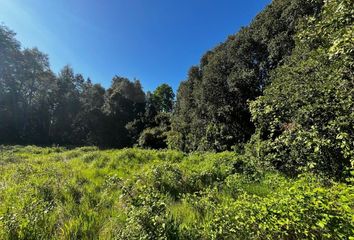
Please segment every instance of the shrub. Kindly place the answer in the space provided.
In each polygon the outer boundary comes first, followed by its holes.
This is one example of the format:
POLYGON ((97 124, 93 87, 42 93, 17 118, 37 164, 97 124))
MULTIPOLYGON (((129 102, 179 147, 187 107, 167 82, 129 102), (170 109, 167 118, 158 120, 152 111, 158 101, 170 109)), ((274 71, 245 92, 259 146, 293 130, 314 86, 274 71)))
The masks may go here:
POLYGON ((166 134, 164 130, 165 129, 163 129, 159 127, 154 127, 156 128, 148 128, 143 131, 140 136, 138 140, 138 145, 141 147, 145 148, 158 149, 162 149, 167 148, 167 142, 166 144, 167 138, 166 134))
POLYGON ((354 110, 353 52, 353 33, 353 15, 352 0, 332 0, 326 2, 322 12, 318 17, 309 19, 304 22, 297 38, 296 46, 291 56, 286 60, 284 65, 277 68, 272 74, 272 83, 257 100, 251 103, 251 109, 253 120, 257 128, 257 134, 264 143, 260 151, 260 158, 269 162, 279 170, 295 175, 307 168, 316 172, 340 178, 345 176, 345 169, 350 168, 354 158, 354 127, 354 110))
POLYGON ((225 204, 219 205, 215 211, 215 215, 210 223, 210 232, 206 233, 213 239, 319 239, 346 239, 354 233, 353 211, 354 195, 354 188, 340 184, 336 184, 329 188, 324 188, 314 177, 304 177, 290 186, 279 189, 267 197, 261 197, 256 195, 244 194, 239 196, 236 201, 230 201, 225 204))

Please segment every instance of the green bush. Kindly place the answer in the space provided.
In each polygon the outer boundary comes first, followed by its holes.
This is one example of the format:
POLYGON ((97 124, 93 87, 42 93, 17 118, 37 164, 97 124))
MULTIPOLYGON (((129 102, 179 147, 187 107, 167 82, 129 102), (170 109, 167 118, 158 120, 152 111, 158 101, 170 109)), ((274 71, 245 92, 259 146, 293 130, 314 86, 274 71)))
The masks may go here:
POLYGON ((166 133, 163 128, 157 127, 153 128, 148 128, 143 131, 140 136, 138 140, 138 145, 141 147, 151 149, 163 149, 167 148, 167 137, 166 133))
POLYGON ((315 178, 309 177, 304 177, 290 185, 288 184, 277 190, 272 192, 265 197, 247 193, 239 196, 236 201, 229 201, 217 207, 213 218, 210 223, 210 232, 207 233, 214 239, 320 239, 347 239, 354 235, 353 206, 354 188, 339 184, 336 184, 328 188, 323 187, 315 178))
POLYGON ((319 16, 307 19, 301 26, 301 30, 297 36, 296 46, 291 56, 285 61, 284 65, 277 68, 272 74, 272 84, 265 90, 264 94, 251 104, 251 109, 253 120, 257 128, 257 135, 264 143, 259 152, 260 158, 271 163, 275 167, 293 176, 305 170, 309 170, 340 178, 345 176, 345 170, 354 163, 354 102, 353 98, 354 92, 353 69, 354 65, 353 50, 353 4, 351 0, 331 0, 326 2, 324 8, 319 16))

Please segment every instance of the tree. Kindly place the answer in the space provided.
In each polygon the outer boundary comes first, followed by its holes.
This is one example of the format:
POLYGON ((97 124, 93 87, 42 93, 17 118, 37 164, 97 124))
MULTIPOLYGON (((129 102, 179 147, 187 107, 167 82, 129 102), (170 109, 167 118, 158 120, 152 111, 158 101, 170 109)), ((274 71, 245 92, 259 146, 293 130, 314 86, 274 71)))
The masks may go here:
POLYGON ((176 110, 172 122, 172 131, 170 143, 185 151, 204 150, 224 151, 232 149, 232 147, 246 142, 254 132, 254 126, 251 121, 251 117, 248 107, 248 101, 252 100, 261 95, 265 87, 270 82, 269 73, 283 62, 284 58, 289 55, 294 47, 293 37, 296 31, 296 26, 299 20, 306 16, 313 15, 320 11, 323 1, 291 0, 274 0, 265 10, 261 12, 249 26, 242 29, 236 34, 229 37, 226 41, 204 55, 201 60, 199 66, 192 67, 187 80, 181 84, 177 94, 176 110))
POLYGON ((299 33, 296 38, 296 46, 291 56, 285 60, 285 64, 274 71, 271 76, 272 84, 266 89, 264 94, 251 104, 252 117, 257 129, 257 135, 261 142, 260 158, 286 173, 293 175, 308 169, 331 176, 342 177, 345 169, 354 165, 354 103, 353 99, 354 93, 354 86, 353 27, 354 20, 351 0, 329 0, 325 5, 320 15, 309 18, 301 24, 299 33))
POLYGON ((171 126, 172 130, 169 132, 167 141, 170 148, 173 148, 188 152, 198 149, 198 145, 203 136, 206 123, 205 118, 203 118, 202 105, 200 104, 201 94, 201 90, 200 86, 202 79, 202 72, 199 67, 195 66, 189 70, 188 77, 188 81, 182 81, 177 92, 177 99, 174 111, 171 120, 171 126))
POLYGON ((15 34, 4 26, 0 26, 0 139, 0 144, 49 144, 72 145, 98 145, 104 147, 128 147, 136 143, 142 131, 146 128, 157 127, 164 132, 169 130, 169 120, 172 109, 174 95, 171 87, 166 84, 159 86, 154 93, 146 97, 138 80, 133 81, 117 76, 113 78, 112 85, 107 91, 101 86, 97 84, 92 84, 91 80, 85 80, 81 74, 75 74, 73 69, 69 66, 65 66, 57 76, 50 70, 48 57, 36 48, 22 50, 20 44, 15 38, 15 34))
POLYGON ((51 119, 50 111, 53 105, 53 100, 51 94, 54 92, 56 79, 49 66, 49 60, 47 55, 42 53, 36 48, 32 49, 25 49, 23 52, 23 59, 21 67, 21 84, 22 106, 22 116, 23 122, 21 130, 22 143, 49 144, 49 135, 48 137, 51 119))
POLYGON ((0 26, 0 101, 0 141, 3 143, 14 143, 20 140, 20 109, 19 103, 20 97, 20 81, 18 81, 18 75, 21 58, 21 54, 20 43, 15 38, 15 33, 4 26, 0 26))
POLYGON ((83 145, 93 145, 104 146, 104 131, 105 117, 102 111, 103 106, 104 102, 105 89, 99 84, 92 84, 91 80, 89 79, 84 82, 82 87, 82 91, 80 95, 80 103, 81 107, 79 112, 76 117, 73 124, 73 131, 76 144, 83 145))
POLYGON ((158 149, 167 147, 167 132, 170 131, 170 120, 172 112, 174 95, 172 88, 166 84, 163 84, 156 88, 156 89, 153 93, 147 92, 145 100, 145 108, 134 121, 128 123, 126 127, 133 142, 138 144, 140 147, 149 148, 153 148, 158 149))
POLYGON ((6 143, 10 144, 17 143, 25 144, 29 143, 44 144, 48 143, 48 131, 50 120, 49 110, 51 106, 51 101, 49 97, 53 90, 53 82, 55 82, 55 75, 50 71, 48 57, 37 49, 26 49, 22 51, 20 44, 15 38, 15 34, 4 26, 0 26, 0 121, 0 143, 6 143))
POLYGON ((145 106, 145 94, 142 89, 140 82, 136 80, 132 83, 128 78, 116 77, 112 79, 112 86, 107 91, 105 97, 104 111, 107 117, 107 123, 105 127, 105 134, 106 144, 110 146, 123 147, 131 146, 133 144, 133 140, 128 131, 127 125, 143 114, 145 106))
POLYGON ((58 144, 72 144, 75 142, 73 138, 73 124, 77 115, 80 111, 81 106, 80 103, 80 93, 82 82, 82 76, 79 75, 75 76, 73 69, 69 66, 65 66, 61 71, 57 79, 57 84, 54 94, 53 92, 54 103, 55 101, 52 111, 52 115, 50 133, 51 141, 58 144))
POLYGON ((155 105, 156 110, 160 112, 172 112, 174 97, 175 97, 174 93, 172 89, 169 85, 165 84, 162 84, 156 88, 152 95, 152 98, 155 105))

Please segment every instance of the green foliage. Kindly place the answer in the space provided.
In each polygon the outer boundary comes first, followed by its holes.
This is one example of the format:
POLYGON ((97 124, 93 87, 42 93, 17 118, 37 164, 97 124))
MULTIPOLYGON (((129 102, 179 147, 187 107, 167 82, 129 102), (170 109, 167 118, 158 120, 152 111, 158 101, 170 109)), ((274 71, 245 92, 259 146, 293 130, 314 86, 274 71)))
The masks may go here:
POLYGON ((32 146, 24 147, 17 146, 9 147, 1 146, 0 162, 0 239, 347 239, 354 234, 354 186, 350 183, 338 183, 310 175, 304 175, 294 179, 289 179, 276 172, 263 170, 251 162, 244 161, 245 155, 241 156, 233 152, 184 154, 180 152, 169 150, 148 150, 134 149, 112 150, 99 150, 94 147, 86 147, 69 150, 62 148, 41 148, 32 146))
POLYGON ((187 80, 181 83, 177 95, 177 100, 172 121, 172 127, 173 133, 168 141, 172 148, 177 148, 188 152, 196 150, 207 150, 218 151, 231 150, 233 146, 247 142, 254 132, 254 128, 249 110, 248 101, 252 100, 261 95, 264 89, 270 82, 269 74, 272 70, 281 65, 286 57, 290 55, 295 45, 293 38, 296 32, 296 25, 304 16, 312 16, 320 11, 323 1, 295 0, 273 0, 252 22, 248 27, 243 28, 236 34, 228 37, 226 41, 205 54, 202 58, 198 66, 194 66, 190 69, 187 80))
POLYGON ((146 98, 145 110, 144 115, 139 118, 131 129, 138 129, 137 125, 141 125, 140 131, 136 131, 139 136, 137 143, 139 147, 157 149, 167 148, 167 135, 170 130, 172 110, 173 106, 174 94, 172 88, 166 84, 162 84, 156 88, 156 90, 152 93, 148 92, 146 98))
POLYGON ((22 50, 13 32, 0 25, 0 135, 0 143, 51 143, 124 147, 133 145, 137 140, 140 147, 161 149, 169 146, 186 152, 211 150, 220 153, 204 152, 184 153, 173 150, 143 150, 138 148, 117 150, 100 150, 96 147, 82 147, 69 150, 62 147, 0 146, 0 239, 353 239, 354 233, 354 154, 353 15, 352 0, 294 0, 274 0, 251 24, 205 55, 199 65, 190 69, 187 81, 181 83, 177 96, 176 108, 172 111, 174 94, 170 86, 163 84, 152 93, 144 94, 140 82, 116 76, 107 91, 98 85, 94 85, 66 65, 57 77, 50 70, 47 56, 35 49, 22 50))
POLYGON ((103 110, 107 117, 107 121, 104 127, 104 136, 105 146, 121 147, 127 147, 133 145, 133 140, 130 136, 126 125, 138 118, 144 111, 145 103, 145 94, 142 90, 142 86, 138 80, 132 82, 125 78, 119 77, 115 77, 112 81, 112 86, 107 91, 103 108, 103 110))
POLYGON ((166 140, 166 133, 163 129, 159 127, 154 127, 156 128, 150 128, 144 129, 144 130, 141 134, 138 140, 138 145, 144 148, 161 149, 163 149, 167 147, 166 140))
POLYGON ((167 84, 162 84, 156 88, 152 95, 152 99, 154 104, 157 111, 162 112, 171 112, 173 107, 173 101, 175 96, 173 91, 171 87, 167 84))
MULTIPOLYGON (((110 87, 106 91, 100 84, 92 84, 90 79, 85 80, 81 74, 76 74, 71 66, 65 66, 57 76, 51 71, 48 57, 36 48, 22 50, 20 44, 15 37, 15 33, 0 24, 0 144, 30 144, 45 145, 58 144, 68 146, 94 145, 104 147, 130 147, 134 145, 143 131, 145 129, 158 127, 160 131, 169 132, 170 116, 173 106, 174 94, 172 88, 166 84, 162 84, 151 94, 145 95, 139 80, 131 81, 127 78, 115 76, 110 87)), ((157 146, 166 147, 164 143, 157 146)), ((151 143, 148 147, 154 147, 151 143)))
POLYGON ((226 201, 222 207, 218 207, 215 211, 215 215, 210 224, 211 235, 213 239, 227 239, 231 238, 238 239, 346 239, 352 235, 354 230, 352 217, 353 197, 353 188, 348 188, 342 184, 334 185, 327 189, 321 186, 320 182, 314 178, 305 176, 290 185, 282 180, 280 186, 272 190, 267 197, 261 197, 255 194, 241 194, 236 201, 226 201))
POLYGON ((258 135, 264 143, 260 150, 260 158, 270 162, 273 166, 290 174, 295 174, 304 170, 312 170, 333 176, 340 177, 354 159, 354 127, 354 103, 353 98, 354 94, 353 59, 353 38, 347 38, 353 35, 353 14, 352 1, 341 1, 334 0, 327 1, 320 15, 315 18, 310 18, 300 25, 301 30, 298 35, 296 45, 292 55, 288 58, 283 66, 277 68, 272 74, 272 83, 265 91, 264 95, 251 103, 251 110, 253 119, 257 128, 258 135))

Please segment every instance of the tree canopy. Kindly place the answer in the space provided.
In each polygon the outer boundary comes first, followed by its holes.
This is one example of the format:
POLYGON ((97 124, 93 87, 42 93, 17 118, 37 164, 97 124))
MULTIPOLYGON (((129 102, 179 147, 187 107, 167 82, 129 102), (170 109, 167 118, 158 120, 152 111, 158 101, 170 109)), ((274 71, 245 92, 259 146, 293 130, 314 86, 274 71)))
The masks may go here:
POLYGON ((339 175, 350 165, 350 161, 354 164, 354 74, 354 60, 353 56, 354 34, 353 23, 354 19, 353 2, 349 0, 333 1, 327 1, 323 10, 319 16, 309 18, 300 24, 296 40, 296 46, 292 54, 286 59, 284 64, 272 72, 271 79, 272 84, 265 90, 264 94, 251 104, 252 117, 257 129, 257 135, 263 143, 261 158, 266 160, 279 169, 289 173, 295 174, 302 168, 313 168, 317 171, 326 173, 330 175, 339 175))
POLYGON ((284 58, 290 54, 295 44, 293 38, 296 31, 296 26, 299 20, 307 16, 312 16, 320 11, 323 1, 293 0, 275 0, 253 20, 250 26, 242 28, 237 34, 229 36, 225 42, 205 54, 202 58, 199 65, 191 68, 187 80, 180 85, 177 95, 175 114, 172 121, 172 128, 174 132, 171 136, 171 144, 185 151, 202 150, 214 150, 218 151, 229 150, 233 147, 246 142, 254 132, 254 126, 250 120, 251 116, 249 111, 248 102, 262 94, 264 87, 270 83, 269 75, 271 70, 282 64, 284 58))
POLYGON ((236 150, 249 151, 265 164, 289 174, 296 174, 307 168, 332 176, 340 176, 353 165, 354 148, 353 65, 353 15, 352 0, 273 0, 251 23, 219 45, 204 54, 199 64, 190 68, 187 79, 180 84, 176 96, 169 85, 163 83, 153 91, 144 92, 140 81, 117 76, 113 77, 111 86, 106 89, 77 73, 69 66, 64 66, 58 75, 51 71, 48 56, 37 49, 23 49, 15 37, 15 33, 4 26, 0 26, 0 144, 79 145, 92 145, 121 148, 135 146, 147 148, 172 148, 187 152, 196 151, 215 151, 236 150))
POLYGON ((36 49, 22 49, 20 44, 15 37, 15 33, 4 26, 0 26, 0 144, 31 144, 48 145, 52 144, 67 145, 96 145, 104 147, 129 147, 136 143, 143 129, 155 124, 155 118, 160 112, 171 113, 173 105, 174 93, 169 85, 163 84, 156 89, 150 97, 146 96, 139 80, 132 81, 126 78, 115 76, 112 80, 112 86, 106 90, 100 84, 93 84, 90 79, 84 79, 82 75, 75 73, 73 68, 65 65, 58 75, 54 74, 50 69, 48 56, 36 49))

